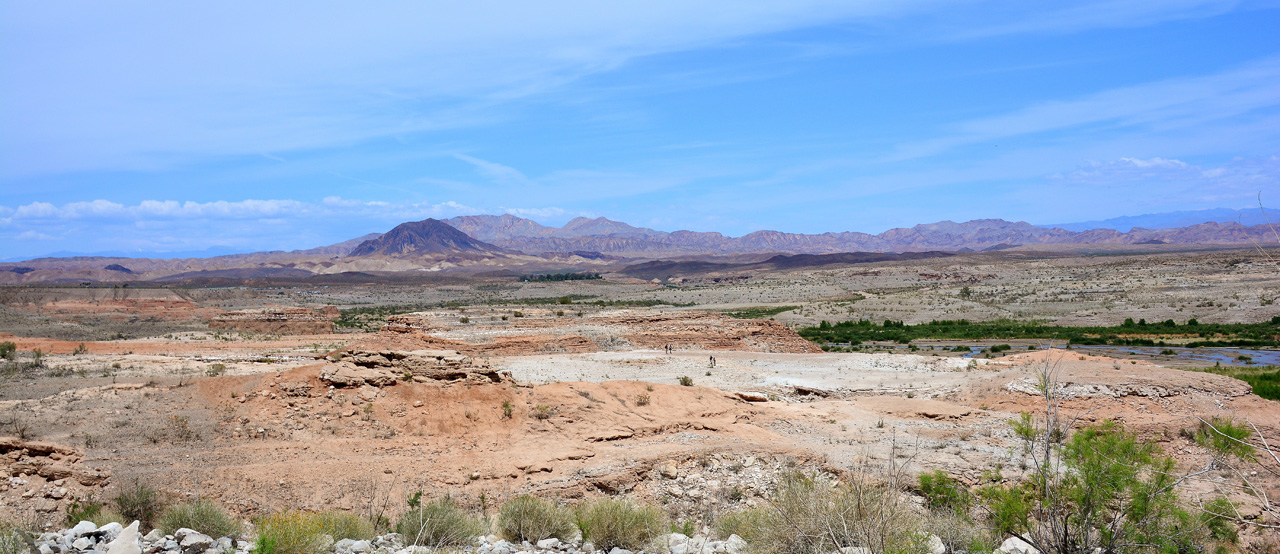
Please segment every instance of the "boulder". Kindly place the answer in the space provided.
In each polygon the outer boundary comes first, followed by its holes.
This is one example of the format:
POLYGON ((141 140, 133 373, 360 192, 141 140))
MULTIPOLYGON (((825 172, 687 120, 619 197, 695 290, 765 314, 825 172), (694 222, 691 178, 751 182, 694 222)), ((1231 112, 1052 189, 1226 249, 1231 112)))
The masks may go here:
POLYGON ((747 542, 741 537, 733 533, 724 543, 726 554, 744 554, 747 552, 748 546, 747 542))
MULTIPOLYGON (((139 521, 135 521, 127 527, 123 527, 113 541, 107 545, 107 554, 141 554, 141 550, 138 531, 139 525, 139 521)), ((114 525, 119 527, 119 523, 112 523, 103 526, 104 528, 110 525, 114 525)))
POLYGON ((185 528, 181 528, 174 532, 174 537, 177 542, 179 547, 184 554, 198 554, 203 552, 213 545, 214 541, 212 537, 191 529, 185 528))
POLYGON ((1018 537, 1010 537, 999 546, 995 552, 999 554, 1040 554, 1040 551, 1030 544, 1018 537))
POLYGON ((946 554, 947 547, 938 535, 929 534, 926 543, 926 550, 931 554, 946 554))

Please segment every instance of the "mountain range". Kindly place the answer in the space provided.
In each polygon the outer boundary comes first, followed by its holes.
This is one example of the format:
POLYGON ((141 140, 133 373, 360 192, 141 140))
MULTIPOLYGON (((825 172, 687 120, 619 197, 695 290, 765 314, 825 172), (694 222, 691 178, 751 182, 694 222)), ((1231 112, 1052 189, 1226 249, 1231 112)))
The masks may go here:
POLYGON ((576 218, 560 228, 543 226, 533 221, 506 214, 455 217, 444 221, 473 237, 505 249, 533 254, 560 252, 598 252, 621 257, 644 258, 696 255, 731 255, 757 253, 824 254, 844 252, 900 252, 945 251, 960 252, 1006 248, 1022 245, 1051 244, 1241 244, 1266 241, 1269 231, 1266 225, 1245 226, 1232 222, 1223 223, 1211 222, 1170 229, 1148 229, 1136 227, 1126 232, 1100 228, 1081 231, 1041 227, 1024 222, 984 219, 959 223, 947 221, 893 229, 875 235, 857 232, 831 232, 819 234, 803 234, 764 230, 737 237, 730 237, 714 232, 677 231, 667 232, 637 227, 604 218, 576 218))
POLYGON ((467 216, 403 223, 383 234, 371 234, 335 244, 306 250, 262 252, 187 259, 160 259, 88 256, 38 259, 0 264, 0 284, 47 282, 140 282, 218 284, 272 279, 305 282, 361 282, 390 276, 493 272, 511 274, 566 270, 615 271, 635 276, 693 270, 759 270, 813 267, 938 256, 977 251, 1033 250, 1051 245, 1218 245, 1224 247, 1280 244, 1271 226, 1211 222, 1169 229, 1133 228, 1126 232, 1111 229, 1069 230, 994 219, 975 220, 961 223, 946 221, 889 230, 879 234, 848 232, 809 234, 761 231, 733 238, 718 233, 687 231, 663 232, 603 218, 577 218, 560 227, 551 227, 508 214, 467 216))

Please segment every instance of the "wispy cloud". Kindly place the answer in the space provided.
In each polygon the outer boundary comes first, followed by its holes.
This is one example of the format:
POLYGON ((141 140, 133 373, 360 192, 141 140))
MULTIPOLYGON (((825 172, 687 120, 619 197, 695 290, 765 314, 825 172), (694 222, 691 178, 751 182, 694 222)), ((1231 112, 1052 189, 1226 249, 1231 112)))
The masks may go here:
POLYGON ((551 97, 589 76, 616 70, 645 57, 736 43, 743 39, 819 26, 902 24, 907 41, 968 40, 977 36, 1065 32, 1104 27, 1129 26, 1218 14, 1235 4, 1224 0, 1100 1, 1069 5, 1046 17, 1041 6, 1012 0, 989 0, 946 5, 932 0, 665 1, 608 3, 562 0, 546 3, 408 3, 368 10, 366 6, 287 1, 237 7, 143 2, 125 5, 83 5, 70 12, 41 2, 10 6, 0 20, 0 83, 6 88, 0 114, 8 130, 0 138, 3 175, 9 177, 93 170, 152 169, 192 163, 219 156, 256 155, 279 161, 292 151, 349 145, 376 138, 486 125, 511 117, 510 106, 533 97, 551 97))
POLYGON ((1176 129, 1223 120, 1252 111, 1280 106, 1280 97, 1275 91, 1280 90, 1280 57, 1267 57, 1230 70, 1210 75, 1172 79, 1110 90, 1074 99, 1040 103, 1000 115, 966 121, 953 125, 945 135, 939 138, 902 145, 891 159, 902 160, 934 155, 959 147, 980 143, 994 143, 1003 139, 1071 130, 1080 135, 1096 129, 1110 130, 1139 127, 1160 130, 1176 129))
POLYGON ((1162 189, 1164 200, 1230 204, 1234 207, 1246 207, 1259 192, 1280 191, 1280 156, 1273 155, 1259 158, 1236 158, 1221 166, 1205 167, 1187 163, 1177 159, 1153 158, 1148 159, 1124 158, 1108 162, 1091 162, 1085 166, 1064 174, 1052 174, 1046 178, 1060 186, 1103 188, 1126 188, 1144 191, 1155 185, 1162 189))
POLYGON ((473 165, 480 174, 496 184, 508 186, 526 186, 536 184, 518 170, 508 166, 463 154, 454 154, 455 158, 473 165))

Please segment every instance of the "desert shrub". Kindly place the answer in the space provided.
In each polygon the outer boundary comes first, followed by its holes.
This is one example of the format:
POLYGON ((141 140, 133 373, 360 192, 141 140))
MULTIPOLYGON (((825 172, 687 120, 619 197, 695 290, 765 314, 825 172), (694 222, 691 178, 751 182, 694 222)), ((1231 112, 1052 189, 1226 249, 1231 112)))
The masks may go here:
POLYGON ((585 540, 591 541, 597 548, 607 552, 615 548, 619 548, 636 551, 641 549, 654 538, 663 532, 667 526, 666 518, 658 508, 651 506, 638 506, 626 500, 609 498, 601 498, 580 506, 576 514, 576 522, 585 540))
POLYGON ((91 521, 96 525, 100 527, 109 523, 118 523, 125 527, 131 524, 133 520, 127 518, 117 511, 109 507, 104 507, 91 521))
POLYGON ((140 522, 140 527, 146 529, 154 529, 157 518, 164 508, 164 501, 160 492, 135 478, 132 484, 124 486, 112 502, 119 514, 129 521, 136 520, 140 522))
POLYGON ((678 378, 678 383, 682 386, 693 386, 694 382, 692 378, 688 376, 682 376, 678 378))
POLYGON ((241 530, 240 523, 221 507, 208 500, 199 500, 192 502, 185 502, 174 505, 168 508, 160 515, 158 527, 167 534, 172 534, 179 529, 184 528, 191 529, 216 538, 225 537, 237 537, 241 530))
POLYGON ((32 549, 18 526, 0 520, 0 554, 26 554, 32 549))
POLYGON ((1165 552, 1194 552, 1211 543, 1233 540, 1213 514, 1197 517, 1184 507, 1177 493, 1178 478, 1174 471, 1174 460, 1164 455, 1154 443, 1145 441, 1109 420, 1077 430, 1063 441, 1055 437, 1065 434, 1035 423, 1026 415, 1014 425, 1016 433, 1029 443, 1028 450, 1037 452, 1031 478, 1021 483, 986 486, 979 492, 990 527, 1003 534, 1018 534, 1043 552, 1086 553, 1099 549, 1106 552, 1146 550, 1165 552))
POLYGON ((335 541, 344 539, 361 540, 373 539, 377 533, 375 524, 356 514, 340 511, 327 511, 314 514, 318 522, 320 533, 331 536, 335 541))
POLYGON ((568 540, 574 535, 575 527, 570 510, 551 502, 528 495, 523 495, 508 502, 500 508, 497 520, 498 534, 506 540, 517 543, 524 541, 535 543, 540 540, 554 537, 563 540, 568 540))
POLYGON ((402 516, 396 526, 396 532, 401 534, 407 543, 420 546, 440 547, 465 544, 472 538, 482 534, 488 529, 484 521, 466 512, 450 497, 446 496, 411 510, 402 516))
POLYGON ((17 348, 16 343, 8 341, 0 342, 0 358, 12 361, 15 357, 17 348))
POLYGON ((755 544, 761 541, 764 534, 764 530, 770 516, 767 508, 757 507, 735 511, 720 515, 715 521, 714 528, 717 537, 722 540, 726 540, 732 535, 738 535, 750 544, 755 544))
POLYGON ((744 516, 741 530, 751 536, 739 535, 750 542, 754 552, 773 554, 821 554, 847 547, 864 547, 877 554, 907 554, 921 551, 925 535, 921 530, 921 521, 908 501, 896 490, 884 484, 865 479, 833 484, 822 479, 796 473, 789 475, 781 480, 769 505, 748 516, 744 516))
POLYGON ((651 400, 650 395, 646 394, 640 394, 635 397, 635 404, 638 406, 645 406, 649 405, 651 400))
POLYGON ((1207 422, 1202 421, 1194 436, 1197 443, 1216 452, 1235 456, 1242 459, 1249 460, 1254 459, 1254 449, 1247 441, 1252 435, 1252 430, 1243 424, 1239 424, 1228 418, 1214 417, 1207 422))
POLYGON ((541 420, 546 420, 550 418, 558 411, 553 407, 545 405, 536 405, 530 414, 534 419, 541 420))
POLYGON ((254 550, 255 554, 319 554, 327 550, 329 544, 322 535, 320 521, 314 514, 300 511, 284 511, 269 515, 258 521, 257 530, 258 535, 254 550))
POLYGON ((221 363, 213 363, 206 371, 206 375, 210 377, 215 377, 220 376, 224 374, 227 368, 225 364, 221 363))
POLYGON ((90 521, 97 524, 97 519, 105 508, 104 504, 91 499, 83 501, 74 500, 67 505, 64 510, 65 515, 64 520, 64 524, 68 527, 74 526, 81 521, 90 521))
POLYGON ((967 490, 963 489, 961 484, 940 469, 930 473, 923 473, 919 475, 919 492, 925 498, 927 506, 933 510, 943 510, 957 512, 967 511, 971 497, 967 490))

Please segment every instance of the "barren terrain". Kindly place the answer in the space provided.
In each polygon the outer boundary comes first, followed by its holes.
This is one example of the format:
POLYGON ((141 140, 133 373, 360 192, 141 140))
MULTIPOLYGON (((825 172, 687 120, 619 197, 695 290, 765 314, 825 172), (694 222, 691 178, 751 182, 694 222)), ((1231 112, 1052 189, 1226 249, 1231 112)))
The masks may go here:
MULTIPOLYGON (((1273 263, 1248 252, 1013 259, 988 254, 795 272, 677 277, 657 283, 624 278, 552 283, 493 279, 434 286, 247 289, 129 289, 55 289, 6 289, 0 331, 20 351, 15 369, 0 378, 0 434, 18 435, 0 444, 0 512, 54 521, 73 498, 104 497, 121 484, 140 478, 174 495, 212 497, 248 516, 284 507, 370 509, 418 489, 456 497, 482 509, 529 490, 568 499, 623 491, 660 502, 677 514, 711 517, 736 505, 758 503, 779 475, 797 466, 836 473, 895 460, 916 471, 944 469, 974 483, 994 468, 1009 478, 1023 472, 1023 454, 1007 422, 1044 401, 1027 381, 1045 364, 1060 366, 1067 409, 1087 420, 1114 419, 1156 441, 1188 469, 1203 462, 1204 450, 1178 432, 1196 426, 1198 416, 1247 418, 1274 444, 1280 443, 1280 404, 1251 395, 1247 384, 1228 377, 1169 368, 1175 361, 1147 355, 1019 347, 999 357, 967 358, 922 344, 919 352, 822 353, 790 328, 827 319, 1038 319, 1066 323, 1117 323, 1126 317, 1253 321, 1280 315, 1280 274, 1273 263), (329 335, 284 335, 210 330, 206 322, 213 313, 270 306, 337 307, 353 318, 353 308, 394 307, 329 335), (739 319, 720 313, 791 306, 762 319, 739 319)), ((1280 480, 1264 485, 1280 498, 1280 480)))

